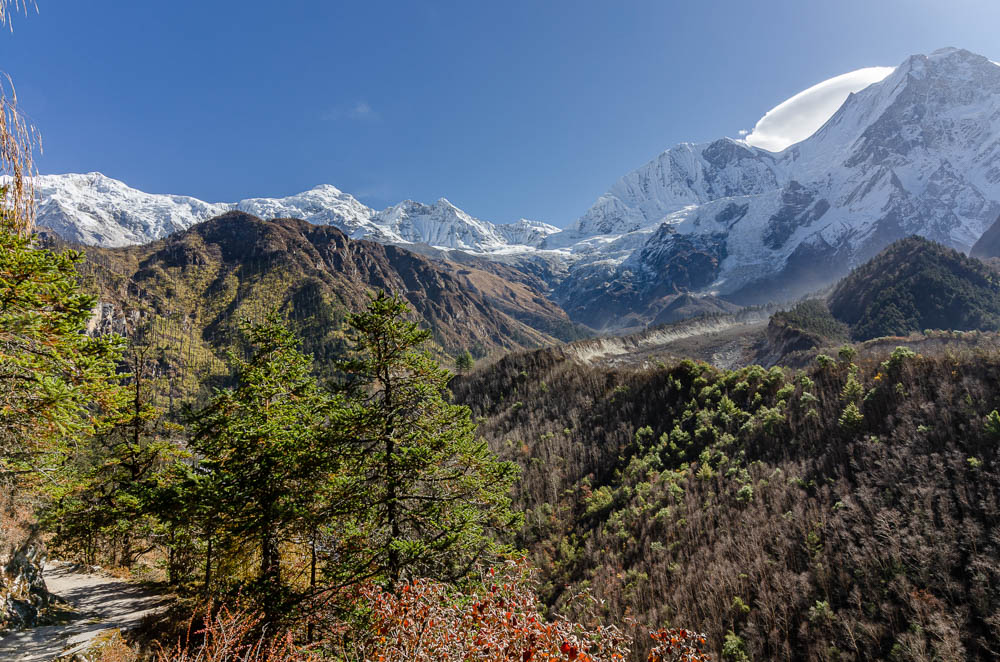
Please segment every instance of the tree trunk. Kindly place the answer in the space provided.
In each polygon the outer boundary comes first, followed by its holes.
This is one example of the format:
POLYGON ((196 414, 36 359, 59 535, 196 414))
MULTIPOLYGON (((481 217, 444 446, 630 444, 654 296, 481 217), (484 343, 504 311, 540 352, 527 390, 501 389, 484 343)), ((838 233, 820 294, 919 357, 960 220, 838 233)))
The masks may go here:
POLYGON ((210 531, 207 539, 206 562, 205 566, 204 589, 205 593, 208 594, 211 581, 212 557, 212 545, 213 539, 212 534, 210 531))
POLYGON ((176 538, 175 527, 171 525, 168 541, 167 581, 169 585, 176 585, 176 561, 175 540, 176 538))
POLYGON ((401 572, 401 562, 398 551, 393 544, 400 536, 400 529, 397 510, 397 489, 396 470, 393 456, 395 449, 392 410, 392 388, 389 374, 387 369, 382 376, 385 395, 384 405, 386 410, 384 433, 386 458, 386 488, 387 506, 386 515, 389 532, 387 555, 388 571, 388 590, 393 593, 401 572))
MULTIPOLYGON (((310 543, 310 594, 314 593, 316 582, 316 532, 314 529, 310 543)), ((314 622, 310 619, 307 628, 307 643, 312 643, 314 634, 314 622)))

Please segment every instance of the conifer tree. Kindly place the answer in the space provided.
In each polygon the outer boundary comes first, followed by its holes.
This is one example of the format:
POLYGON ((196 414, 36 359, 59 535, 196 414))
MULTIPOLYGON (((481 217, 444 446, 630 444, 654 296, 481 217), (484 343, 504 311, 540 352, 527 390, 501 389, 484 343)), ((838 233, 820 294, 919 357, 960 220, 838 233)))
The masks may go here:
MULTIPOLYGON (((60 443, 89 430, 97 409, 113 405, 117 385, 116 367, 123 347, 122 338, 112 335, 93 337, 85 333, 97 299, 82 292, 77 281, 76 264, 83 258, 81 253, 69 250, 58 253, 40 246, 38 238, 23 231, 23 222, 10 210, 0 208, 0 479, 25 472, 49 471, 53 465, 42 460, 47 453, 60 451, 60 443)), ((6 189, 0 188, 0 202, 6 198, 6 189)))
MULTIPOLYGON (((352 484, 360 506, 338 523, 337 539, 343 544, 356 539, 354 567, 332 566, 328 570, 368 571, 391 589, 400 581, 419 576, 452 580, 462 577, 477 559, 503 550, 495 535, 512 530, 519 518, 511 509, 509 491, 518 471, 513 463, 498 461, 482 440, 477 439, 468 407, 449 404, 446 387, 451 375, 420 348, 431 334, 407 318, 410 311, 402 300, 383 291, 371 297, 367 310, 349 317, 349 338, 353 356, 339 365, 347 380, 347 399, 339 424, 342 437, 342 480, 352 484)), ((342 495, 352 491, 341 486, 342 495)))
POLYGON ((473 357, 469 351, 466 350, 458 356, 455 361, 456 368, 459 373, 467 373, 473 369, 475 362, 473 357))
POLYGON ((238 379, 235 388, 218 390, 207 406, 193 416, 191 447, 200 457, 201 487, 191 491, 209 502, 200 512, 212 515, 214 534, 222 545, 240 555, 260 559, 256 585, 266 613, 273 616, 285 591, 281 568, 281 545, 297 538, 308 521, 324 467, 319 443, 332 401, 318 385, 311 372, 311 360, 297 350, 298 340, 273 314, 259 325, 244 321, 240 326, 249 348, 249 357, 245 359, 229 354, 238 379))
POLYGON ((141 339, 141 330, 133 338, 125 354, 123 364, 129 372, 120 376, 122 383, 112 410, 103 416, 96 433, 76 444, 71 460, 63 470, 63 479, 55 490, 57 497, 45 514, 55 532, 54 544, 82 554, 87 563, 105 563, 128 568, 143 554, 153 550, 166 535, 156 507, 160 491, 176 458, 181 454, 168 435, 180 427, 164 420, 162 411, 153 404, 156 382, 152 346, 141 339))

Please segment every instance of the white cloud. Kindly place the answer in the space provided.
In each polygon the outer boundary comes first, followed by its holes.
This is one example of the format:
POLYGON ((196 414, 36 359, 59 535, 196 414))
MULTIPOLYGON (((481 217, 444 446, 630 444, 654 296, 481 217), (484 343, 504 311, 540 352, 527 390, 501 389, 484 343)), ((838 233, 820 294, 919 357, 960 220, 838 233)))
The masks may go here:
POLYGON ((369 103, 363 100, 357 102, 351 110, 351 113, 354 117, 359 118, 367 117, 371 115, 373 111, 369 103))
POLYGON ((850 93, 859 91, 871 84, 881 81, 893 71, 894 67, 871 67, 854 71, 831 78, 807 89, 786 100, 769 111, 757 122, 754 128, 744 139, 751 145, 772 151, 779 151, 812 135, 838 110, 850 93))
POLYGON ((328 121, 345 120, 360 120, 373 119, 377 118, 377 114, 368 102, 364 100, 359 100, 351 104, 344 105, 332 109, 323 114, 322 118, 328 121))

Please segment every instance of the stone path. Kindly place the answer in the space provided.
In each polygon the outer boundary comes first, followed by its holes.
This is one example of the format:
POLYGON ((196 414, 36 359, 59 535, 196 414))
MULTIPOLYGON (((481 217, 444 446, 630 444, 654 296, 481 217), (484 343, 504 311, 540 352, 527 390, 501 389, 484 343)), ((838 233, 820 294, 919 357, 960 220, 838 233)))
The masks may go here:
POLYGON ((91 641, 102 633, 116 628, 127 629, 138 624, 143 617, 165 606, 167 598, 154 590, 111 577, 75 571, 73 564, 52 562, 45 565, 44 576, 48 590, 62 598, 76 610, 76 617, 64 624, 42 626, 13 633, 0 640, 0 662, 47 662, 61 655, 67 655, 85 650, 91 641))

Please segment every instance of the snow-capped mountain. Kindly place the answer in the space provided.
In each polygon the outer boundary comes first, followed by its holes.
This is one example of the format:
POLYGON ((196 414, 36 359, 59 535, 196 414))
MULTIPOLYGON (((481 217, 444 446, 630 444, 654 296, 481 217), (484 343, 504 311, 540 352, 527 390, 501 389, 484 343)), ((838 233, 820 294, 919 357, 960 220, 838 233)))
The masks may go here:
POLYGON ((514 223, 496 225, 495 229, 508 245, 517 246, 529 246, 539 248, 548 236, 561 232, 560 228, 546 223, 522 218, 514 223))
POLYGON ((758 194, 775 189, 778 181, 774 160, 767 157, 768 153, 731 139, 722 139, 706 145, 682 144, 665 152, 645 166, 624 176, 579 219, 574 228, 581 236, 630 232, 660 221, 670 213, 717 199, 758 194))
POLYGON ((54 231, 65 238, 86 244, 112 247, 144 243, 186 228, 198 222, 230 210, 232 205, 207 203, 188 196, 149 194, 127 186, 122 182, 104 176, 99 173, 84 174, 44 175, 34 179, 35 194, 38 200, 37 223, 54 231))
POLYGON ((441 198, 431 206, 410 200, 403 201, 377 214, 372 221, 385 236, 407 243, 423 243, 438 247, 467 249, 485 251, 502 247, 506 243, 493 224, 472 217, 452 204, 446 198, 441 198))
POLYGON ((531 250, 559 229, 547 224, 523 219, 515 223, 498 225, 472 217, 443 198, 430 206, 408 200, 378 212, 331 185, 322 185, 301 193, 281 198, 249 198, 233 203, 207 203, 192 197, 146 193, 128 186, 124 183, 95 172, 86 174, 44 175, 35 178, 35 190, 39 202, 37 222, 66 238, 86 244, 110 247, 147 243, 234 209, 263 218, 297 218, 321 225, 333 225, 355 239, 363 238, 388 243, 410 244, 419 243, 441 248, 483 252, 531 250))
POLYGON ((303 219, 318 225, 333 225, 353 238, 360 238, 371 232, 372 218, 376 212, 348 194, 331 185, 321 185, 304 192, 283 198, 250 198, 239 201, 233 207, 261 218, 268 219, 286 217, 303 219))
POLYGON ((673 289, 713 292, 746 302, 794 296, 831 281, 899 237, 915 233, 967 251, 1000 214, 1000 66, 968 51, 950 48, 908 58, 885 79, 849 96, 836 113, 812 136, 775 154, 728 138, 700 145, 680 144, 620 180, 569 230, 577 239, 600 234, 606 247, 640 243, 640 247, 618 251, 616 264, 578 265, 579 276, 598 270, 601 282, 613 284, 599 291, 566 293, 600 306, 627 284, 635 307, 673 289))
POLYGON ((461 250, 526 267, 550 281, 557 299, 575 319, 598 328, 649 321, 680 291, 710 294, 745 303, 793 297, 829 283, 897 238, 918 234, 967 251, 1000 214, 1000 66, 968 51, 951 48, 909 58, 881 80, 851 94, 814 135, 775 153, 726 137, 709 143, 677 145, 619 180, 570 228, 563 230, 533 220, 499 225, 470 216, 443 198, 430 205, 408 200, 378 212, 329 185, 284 198, 255 198, 232 203, 207 203, 189 197, 146 194, 100 175, 53 175, 38 177, 39 222, 70 238, 110 246, 150 241, 232 208, 267 218, 289 216, 336 226, 354 238, 461 250))

